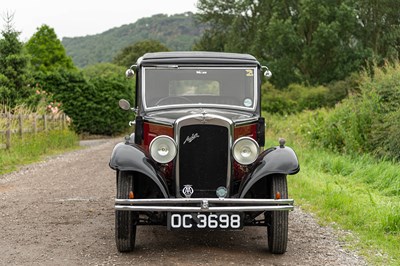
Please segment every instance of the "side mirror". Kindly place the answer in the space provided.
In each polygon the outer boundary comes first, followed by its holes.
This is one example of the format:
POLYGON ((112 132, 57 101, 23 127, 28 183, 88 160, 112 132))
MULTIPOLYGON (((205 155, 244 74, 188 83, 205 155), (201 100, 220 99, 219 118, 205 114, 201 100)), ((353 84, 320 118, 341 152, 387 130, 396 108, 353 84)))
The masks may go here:
POLYGON ((118 103, 120 108, 127 111, 128 110, 130 109, 130 105, 129 101, 125 100, 126 99, 122 99, 118 101, 120 102, 118 103))
POLYGON ((268 79, 272 77, 272 72, 270 70, 266 70, 264 73, 264 76, 268 79))
POLYGON ((269 67, 263 66, 262 65, 262 69, 265 69, 264 74, 264 76, 268 79, 272 77, 272 72, 267 68, 269 67))
POLYGON ((133 69, 134 67, 135 69, 137 65, 133 65, 127 70, 126 70, 125 74, 127 78, 132 78, 135 74, 135 73, 133 69))
POLYGON ((135 74, 133 70, 131 69, 127 69, 125 73, 127 79, 128 78, 132 78, 134 75, 135 74))

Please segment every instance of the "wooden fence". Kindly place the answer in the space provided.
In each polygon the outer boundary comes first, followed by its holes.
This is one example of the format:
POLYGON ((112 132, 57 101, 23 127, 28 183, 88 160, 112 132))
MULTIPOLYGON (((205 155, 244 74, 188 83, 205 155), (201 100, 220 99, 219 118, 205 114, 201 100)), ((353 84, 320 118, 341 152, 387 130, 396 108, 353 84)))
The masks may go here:
POLYGON ((12 136, 16 136, 20 138, 27 133, 32 134, 36 134, 40 132, 59 129, 64 129, 67 125, 67 117, 65 114, 53 115, 44 115, 32 114, 26 115, 18 114, 16 115, 8 113, 0 113, 0 149, 9 149, 12 144, 12 136))

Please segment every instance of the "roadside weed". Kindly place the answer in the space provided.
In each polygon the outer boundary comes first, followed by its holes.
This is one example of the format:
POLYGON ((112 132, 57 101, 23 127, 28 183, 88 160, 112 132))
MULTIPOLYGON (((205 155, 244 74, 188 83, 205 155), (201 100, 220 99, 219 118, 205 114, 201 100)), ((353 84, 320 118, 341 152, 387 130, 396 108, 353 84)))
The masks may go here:
POLYGON ((399 163, 375 159, 371 155, 340 154, 320 148, 302 137, 298 131, 302 122, 295 116, 282 117, 279 121, 276 116, 267 121, 267 146, 275 146, 277 137, 285 137, 287 145, 293 147, 299 158, 301 170, 299 174, 288 178, 289 194, 295 199, 295 203, 303 208, 316 214, 321 223, 342 230, 348 230, 352 232, 346 239, 348 244, 371 263, 377 265, 400 265, 400 178, 399 163))
POLYGON ((0 175, 16 170, 21 165, 28 164, 40 160, 42 156, 55 154, 61 152, 78 148, 78 136, 71 131, 67 130, 54 130, 56 131, 42 132, 35 135, 31 134, 23 136, 22 140, 16 137, 13 141, 13 145, 10 150, 0 149, 0 175))

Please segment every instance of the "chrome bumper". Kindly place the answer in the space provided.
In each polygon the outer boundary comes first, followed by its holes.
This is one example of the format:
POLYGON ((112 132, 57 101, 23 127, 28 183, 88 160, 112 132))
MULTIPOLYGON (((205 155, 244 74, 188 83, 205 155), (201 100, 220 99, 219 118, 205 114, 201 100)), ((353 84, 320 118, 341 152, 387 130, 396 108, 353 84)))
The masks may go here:
POLYGON ((294 199, 281 199, 277 200, 271 199, 241 199, 227 198, 223 199, 213 198, 165 198, 163 199, 115 199, 115 210, 126 211, 154 211, 177 212, 235 212, 258 211, 290 211, 294 209, 294 199))

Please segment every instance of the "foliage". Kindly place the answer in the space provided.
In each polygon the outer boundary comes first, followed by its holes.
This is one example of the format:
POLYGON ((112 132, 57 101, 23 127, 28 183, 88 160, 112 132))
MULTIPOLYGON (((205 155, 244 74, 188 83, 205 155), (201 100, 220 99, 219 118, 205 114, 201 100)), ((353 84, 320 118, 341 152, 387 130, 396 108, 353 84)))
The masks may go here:
POLYGON ((398 265, 400 261, 400 202, 399 198, 400 192, 400 177, 398 173, 398 164, 393 162, 381 161, 369 155, 348 155, 340 154, 321 148, 316 139, 311 140, 306 136, 312 134, 310 130, 319 125, 318 121, 322 120, 331 112, 326 110, 306 111, 293 115, 277 115, 265 114, 267 127, 267 142, 272 146, 278 143, 270 140, 276 140, 280 137, 286 138, 287 145, 292 147, 297 152, 301 167, 300 173, 288 179, 290 193, 295 200, 303 209, 307 209, 317 214, 323 223, 327 223, 346 230, 351 230, 355 236, 346 240, 363 255, 378 265, 382 264, 389 265, 398 265))
POLYGON ((370 0, 326 1, 306 0, 284 1, 264 0, 266 1, 247 0, 229 1, 199 0, 199 20, 209 26, 202 37, 195 45, 195 50, 206 50, 250 53, 257 57, 263 64, 267 64, 274 73, 271 82, 278 88, 283 88, 293 83, 301 83, 314 85, 325 84, 344 79, 352 73, 361 69, 369 59, 378 58, 394 59, 398 58, 398 47, 400 40, 400 31, 397 8, 393 0, 385 0, 378 2, 370 0))
MULTIPOLYGON (((121 94, 116 94, 112 100, 112 103, 117 103, 121 98, 127 99, 133 103, 135 98, 135 78, 131 79, 126 79, 125 74, 126 68, 114 64, 108 63, 101 63, 89 66, 82 69, 82 72, 87 79, 91 82, 95 83, 99 83, 98 87, 103 87, 104 90, 107 84, 103 85, 99 82, 99 78, 105 80, 106 84, 108 79, 111 85, 113 80, 117 82, 116 84, 119 84, 119 89, 125 93, 121 94)), ((122 123, 120 130, 125 127, 129 118, 131 118, 130 114, 125 112, 125 113, 118 110, 120 117, 120 121, 117 123, 122 123)), ((106 95, 107 90, 113 94, 115 93, 116 88, 108 87, 104 92, 106 95)))
POLYGON ((135 43, 124 48, 114 57, 113 62, 114 63, 121 66, 128 67, 136 63, 137 59, 146 53, 154 52, 158 52, 169 51, 167 47, 159 42, 154 40, 144 40, 135 43))
POLYGON ((399 21, 398 2, 394 0, 382 0, 378 1, 372 0, 366 0, 358 1, 354 0, 356 13, 360 24, 359 31, 356 36, 364 46, 372 50, 374 55, 374 60, 380 64, 380 65, 386 61, 394 62, 399 59, 400 27, 399 21))
POLYGON ((125 78, 125 74, 126 68, 110 63, 101 63, 93 65, 87 66, 86 67, 82 69, 82 72, 86 78, 90 79, 98 77, 109 78, 119 78, 122 80, 128 81, 125 78))
POLYGON ((63 103, 63 109, 66 114, 72 118, 73 123, 72 125, 77 133, 84 133, 110 135, 121 133, 127 128, 127 121, 129 121, 128 114, 121 112, 118 107, 118 100, 122 98, 128 98, 132 96, 132 91, 127 81, 121 78, 100 76, 92 76, 89 81, 82 73, 75 71, 71 72, 62 69, 56 72, 47 72, 49 73, 38 72, 35 78, 48 91, 54 94, 55 98, 63 103))
POLYGON ((97 87, 96 92, 97 98, 93 102, 98 106, 97 111, 98 112, 95 120, 97 131, 88 132, 92 134, 98 134, 113 135, 123 133, 127 128, 129 120, 132 120, 132 113, 123 111, 119 108, 118 103, 119 100, 133 97, 133 93, 130 86, 125 83, 128 81, 115 78, 104 78, 100 77, 91 80, 92 84, 97 87))
POLYGON ((9 150, 4 150, 0 149, 0 175, 16 170, 16 167, 22 165, 31 163, 43 159, 44 155, 49 155, 64 152, 68 150, 77 149, 78 138, 76 134, 69 130, 55 130, 53 131, 39 133, 35 135, 25 135, 22 139, 16 138, 12 140, 12 148, 9 150))
POLYGON ((28 95, 30 89, 26 86, 29 82, 29 75, 28 71, 29 57, 26 53, 22 43, 17 39, 20 33, 14 30, 12 24, 13 15, 8 15, 5 19, 6 22, 5 29, 1 31, 2 38, 0 38, 0 94, 1 104, 6 104, 10 107, 14 107, 28 95))
POLYGON ((56 70, 60 68, 71 70, 75 69, 71 58, 67 56, 64 48, 57 36, 53 28, 46 25, 42 25, 41 27, 37 28, 36 32, 29 40, 26 44, 27 50, 31 56, 31 63, 34 71, 52 71, 56 70))
POLYGON ((30 109, 30 111, 39 114, 52 113, 54 114, 61 113, 61 105, 62 103, 57 101, 53 93, 50 93, 46 91, 42 88, 41 84, 37 83, 35 85, 29 86, 31 88, 32 92, 30 92, 29 97, 28 97, 24 100, 24 104, 28 106, 30 109))
POLYGON ((300 112, 307 109, 312 110, 325 106, 333 106, 338 101, 337 97, 333 96, 336 92, 336 90, 332 91, 328 88, 323 86, 318 86, 314 87, 297 84, 290 84, 285 90, 279 90, 269 83, 265 83, 262 87, 262 110, 266 111, 269 113, 290 114, 300 112))
POLYGON ((399 129, 400 85, 400 65, 397 63, 393 65, 389 64, 384 68, 373 67, 373 78, 366 73, 363 74, 363 79, 359 85, 360 94, 356 94, 345 100, 330 112, 319 115, 317 121, 312 117, 310 123, 316 125, 311 130, 310 138, 319 142, 325 147, 341 152, 354 153, 359 153, 368 152, 389 159, 400 160, 400 155, 397 148, 400 147, 399 129))
POLYGON ((63 38, 62 42, 69 56, 71 56, 74 62, 78 67, 82 67, 101 62, 111 62, 113 57, 123 48, 140 41, 145 40, 154 40, 158 41, 167 47, 172 50, 191 50, 194 41, 201 35, 204 30, 204 26, 195 24, 195 15, 190 12, 181 14, 171 15, 158 14, 154 16, 140 19, 134 23, 111 29, 100 34, 82 37, 68 38, 63 38))
POLYGON ((78 134, 88 128, 88 125, 84 121, 90 121, 95 114, 91 110, 92 105, 91 102, 92 95, 94 94, 95 88, 86 81, 81 73, 75 72, 71 72, 61 69, 60 71, 48 72, 47 73, 41 72, 35 72, 35 81, 40 84, 45 91, 52 93, 58 100, 64 103, 63 108, 64 112, 73 119, 73 127, 78 134))
POLYGON ((33 36, 26 45, 32 56, 33 67, 32 67, 35 84, 30 87, 30 93, 24 102, 36 111, 41 110, 46 110, 43 112, 58 112, 61 108, 72 120, 72 128, 78 133, 83 133, 109 135, 117 134, 123 132, 127 126, 128 114, 120 111, 117 104, 120 98, 125 98, 132 97, 132 89, 133 83, 128 83, 124 76, 125 69, 112 64, 103 64, 85 69, 83 73, 79 72, 73 64, 70 58, 66 56, 64 48, 54 32, 49 26, 43 25, 33 36))

